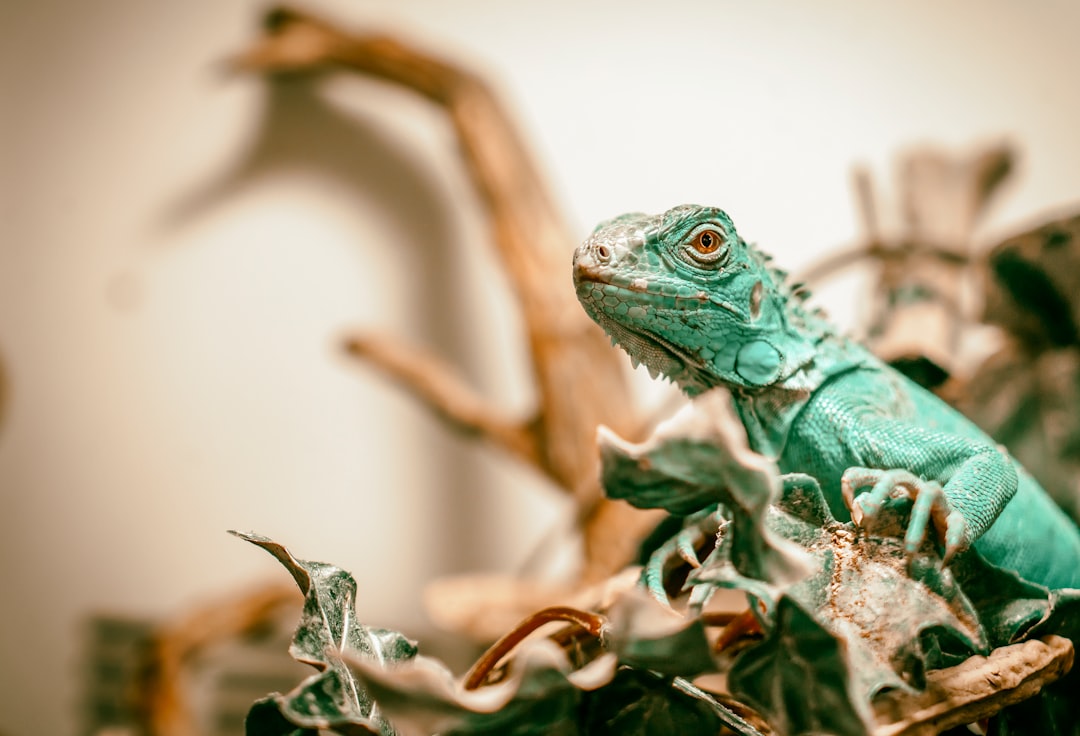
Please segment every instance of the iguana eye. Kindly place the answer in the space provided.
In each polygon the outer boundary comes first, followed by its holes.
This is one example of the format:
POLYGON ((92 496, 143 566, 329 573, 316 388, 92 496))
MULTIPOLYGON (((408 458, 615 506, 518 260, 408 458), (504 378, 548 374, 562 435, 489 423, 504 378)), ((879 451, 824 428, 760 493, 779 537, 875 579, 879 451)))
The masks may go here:
POLYGON ((711 255, 720 249, 724 242, 723 237, 715 230, 707 229, 698 233, 691 242, 691 246, 698 253, 702 255, 711 255))
POLYGON ((679 248, 680 257, 691 266, 712 271, 722 269, 728 260, 729 249, 728 244, 722 232, 716 226, 704 226, 690 234, 679 248))

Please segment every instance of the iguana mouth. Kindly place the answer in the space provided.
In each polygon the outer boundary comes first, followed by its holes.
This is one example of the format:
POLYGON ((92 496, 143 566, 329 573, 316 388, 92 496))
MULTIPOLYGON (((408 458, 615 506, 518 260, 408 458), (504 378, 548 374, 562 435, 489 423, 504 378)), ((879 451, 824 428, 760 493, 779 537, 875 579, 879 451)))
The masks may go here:
POLYGON ((638 293, 660 295, 648 289, 644 279, 625 280, 625 278, 613 279, 615 278, 605 278, 598 273, 594 271, 584 267, 579 264, 576 273, 576 281, 600 284, 638 293))
POLYGON ((703 290, 692 296, 676 296, 649 289, 647 279, 633 279, 633 280, 605 278, 595 271, 582 267, 579 263, 575 274, 576 282, 597 284, 621 290, 663 299, 674 299, 702 302, 711 301, 708 293, 703 290))
POLYGON ((576 284, 580 290, 582 284, 595 284, 608 287, 617 290, 646 296, 665 304, 677 308, 691 306, 698 306, 708 303, 723 309, 742 319, 743 315, 732 305, 715 297, 703 289, 692 295, 678 295, 668 294, 648 288, 648 284, 644 279, 622 280, 616 281, 604 278, 595 272, 579 266, 575 273, 576 284))

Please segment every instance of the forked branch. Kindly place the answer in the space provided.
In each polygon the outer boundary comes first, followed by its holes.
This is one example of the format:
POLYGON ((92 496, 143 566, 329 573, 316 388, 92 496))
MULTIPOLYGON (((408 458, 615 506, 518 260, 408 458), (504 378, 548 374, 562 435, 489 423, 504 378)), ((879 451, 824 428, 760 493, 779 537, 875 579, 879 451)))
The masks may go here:
POLYGON ((369 335, 351 337, 346 343, 346 349, 350 355, 364 360, 386 373, 453 427, 465 434, 482 437, 530 464, 540 465, 536 436, 528 424, 513 420, 494 410, 491 404, 478 395, 460 378, 450 366, 431 353, 388 336, 369 335))
POLYGON ((501 416, 501 411, 470 390, 441 362, 434 362, 386 341, 353 341, 349 353, 375 363, 454 427, 492 441, 542 471, 576 499, 584 523, 587 581, 606 578, 629 561, 636 544, 653 523, 652 518, 622 504, 614 505, 602 498, 597 478, 595 430, 602 423, 628 437, 639 438, 646 420, 637 413, 624 371, 625 361, 579 307, 566 271, 575 238, 570 235, 510 115, 487 84, 476 74, 387 36, 350 34, 325 21, 294 9, 278 8, 265 17, 265 34, 250 48, 232 59, 234 68, 265 73, 293 72, 333 67, 361 73, 413 90, 445 109, 456 134, 469 177, 487 213, 494 250, 503 265, 521 309, 538 399, 534 422, 525 427, 501 416))

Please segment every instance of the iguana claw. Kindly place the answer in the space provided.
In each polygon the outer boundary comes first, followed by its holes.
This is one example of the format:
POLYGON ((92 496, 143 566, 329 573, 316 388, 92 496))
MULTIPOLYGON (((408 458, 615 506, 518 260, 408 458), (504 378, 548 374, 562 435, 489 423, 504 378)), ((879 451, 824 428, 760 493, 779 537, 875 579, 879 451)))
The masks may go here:
POLYGON ((678 532, 666 541, 651 554, 642 573, 642 579, 651 596, 665 605, 670 605, 665 585, 666 573, 680 562, 684 562, 695 568, 701 567, 701 563, 696 551, 708 538, 716 535, 719 529, 721 518, 715 510, 710 509, 687 517, 685 526, 678 532))
POLYGON ((912 506, 904 537, 905 548, 909 555, 915 553, 926 538, 928 525, 932 522, 944 547, 943 564, 947 564, 956 553, 967 547, 967 526, 962 514, 952 509, 940 483, 924 480, 905 470, 883 470, 851 466, 844 472, 841 481, 843 499, 857 525, 867 528, 873 527, 886 503, 891 499, 906 499, 912 506), (870 487, 869 492, 855 496, 856 490, 870 487))

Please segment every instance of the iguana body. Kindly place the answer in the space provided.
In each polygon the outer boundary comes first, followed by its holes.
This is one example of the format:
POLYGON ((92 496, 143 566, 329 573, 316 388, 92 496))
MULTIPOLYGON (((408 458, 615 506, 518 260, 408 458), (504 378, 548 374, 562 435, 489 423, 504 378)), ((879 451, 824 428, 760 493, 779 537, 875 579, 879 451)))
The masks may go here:
POLYGON ((784 283, 784 274, 770 266, 768 257, 740 239, 729 217, 719 209, 685 205, 656 216, 629 214, 601 224, 575 254, 574 277, 578 296, 585 309, 635 361, 674 380, 690 396, 720 385, 729 388, 753 449, 776 460, 782 472, 802 472, 816 477, 837 519, 855 518, 869 524, 888 499, 903 490, 914 499, 906 540, 912 551, 921 543, 931 523, 944 540, 946 557, 972 545, 989 561, 1051 588, 1080 587, 1080 533, 1029 474, 969 420, 834 330, 822 317, 804 308, 802 296, 784 283), (855 498, 860 487, 872 490, 855 498))

